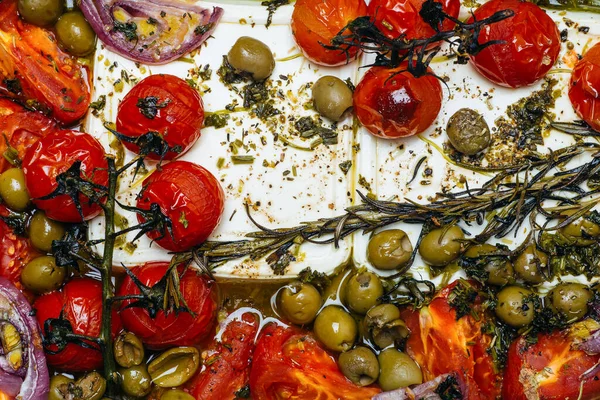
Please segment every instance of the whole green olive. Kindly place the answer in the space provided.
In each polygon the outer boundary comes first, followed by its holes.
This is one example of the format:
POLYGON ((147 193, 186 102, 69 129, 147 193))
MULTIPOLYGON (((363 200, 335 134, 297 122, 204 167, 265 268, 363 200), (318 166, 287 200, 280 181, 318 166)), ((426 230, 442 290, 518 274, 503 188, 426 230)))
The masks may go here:
POLYGON ((434 266, 445 266, 459 257, 463 247, 460 240, 464 239, 464 234, 460 227, 453 225, 449 227, 443 227, 432 230, 424 236, 419 246, 419 253, 424 261, 428 264, 434 266))
POLYGON ((334 121, 339 121, 344 115, 353 105, 353 92, 344 81, 334 76, 324 76, 316 81, 312 88, 312 95, 314 108, 320 115, 325 117, 334 121))
POLYGON ((275 67, 275 60, 269 47, 264 43, 256 39, 242 35, 236 42, 230 50, 227 56, 227 59, 230 65, 237 70, 249 73, 255 81, 261 81, 267 79, 272 73, 275 67))
POLYGON ((11 209, 15 211, 22 211, 28 208, 30 204, 30 197, 26 187, 24 172, 19 168, 11 168, 0 174, 0 196, 6 205, 11 209))
POLYGON ((166 388, 179 386, 185 383, 193 376, 200 366, 201 362, 200 355, 197 349, 193 347, 176 347, 164 352, 148 364, 148 372, 152 379, 153 383, 160 387, 166 388))
POLYGON ((382 231, 376 234, 370 239, 367 249, 367 256, 370 263, 376 268, 383 270, 393 270, 402 268, 410 261, 413 251, 413 247, 410 239, 404 231, 396 229, 382 231))
POLYGON ((600 226, 584 216, 577 219, 559 230, 566 238, 573 242, 574 245, 579 246, 589 246, 597 242, 600 237, 600 226))
POLYGON ((477 260, 478 264, 481 260, 481 267, 488 275, 486 282, 489 284, 499 286, 503 286, 513 281, 514 270, 511 261, 505 257, 494 255, 498 253, 498 248, 489 244, 482 244, 472 246, 464 253, 464 257, 477 260))
POLYGON ((29 262, 21 272, 21 281, 25 287, 37 294, 41 294, 55 290, 61 287, 66 277, 66 269, 56 265, 56 259, 52 256, 40 256, 29 262))
POLYGON ((533 299, 535 295, 530 290, 517 286, 507 286, 500 291, 497 295, 497 302, 495 310, 497 317, 508 325, 518 328, 525 326, 531 323, 535 315, 535 305, 533 299))
POLYGON ((48 400, 65 400, 66 396, 68 392, 69 383, 74 384, 74 379, 70 378, 63 375, 54 375, 50 380, 50 389, 48 395, 48 400))
POLYGON ((357 336, 357 326, 356 322, 352 316, 342 308, 338 306, 330 305, 321 310, 314 322, 314 332, 318 340, 322 342, 328 349, 339 352, 346 351, 353 347, 357 336))
POLYGON ((515 261, 514 268, 517 276, 526 282, 533 284, 538 284, 544 282, 544 276, 542 271, 547 268, 548 263, 548 259, 547 255, 537 248, 535 244, 527 246, 515 261))
POLYGON ((33 245, 33 246, 42 251, 47 252, 51 251, 53 241, 62 239, 65 233, 65 229, 62 224, 47 217, 43 211, 36 211, 30 219, 28 228, 29 238, 33 245))
POLYGON ((380 368, 380 372, 378 382, 382 390, 387 391, 422 383, 423 379, 421 370, 415 361, 411 359, 408 355, 393 348, 382 351, 378 357, 380 368))
POLYGON ((547 298, 550 307, 557 312, 564 314, 569 320, 574 319, 580 319, 586 315, 588 311, 588 304, 592 298, 593 294, 589 287, 579 283, 568 283, 564 282, 556 286, 548 293, 547 298))
POLYGON ((385 348, 408 337, 409 331, 405 323, 400 317, 400 311, 394 304, 381 304, 370 309, 363 320, 363 324, 366 332, 372 340, 375 345, 380 348, 385 348))
POLYGON ((195 400, 195 398, 189 394, 182 390, 178 389, 172 389, 174 390, 170 390, 166 391, 161 395, 160 400, 195 400))
POLYGON ((128 368, 139 365, 143 362, 145 354, 143 344, 137 336, 130 332, 122 331, 114 342, 114 357, 116 361, 121 367, 128 368))
POLYGON ((22 18, 27 22, 37 26, 48 26, 54 24, 58 19, 64 10, 64 0, 18 0, 18 10, 22 18))
POLYGON ((318 290, 311 284, 299 282, 295 282, 284 287, 279 294, 278 299, 278 308, 286 319, 295 324, 301 325, 310 323, 315 319, 322 304, 322 299, 318 290))
POLYGON ((93 52, 96 46, 96 34, 81 12, 76 11, 72 11, 64 14, 60 17, 55 27, 60 46, 70 54, 81 57, 88 55, 93 52))
POLYGON ((360 346, 339 355, 338 364, 342 373, 349 379, 356 384, 360 386, 366 386, 371 384, 376 381, 379 375, 379 363, 375 354, 370 349, 360 346))
POLYGON ((455 149, 461 153, 468 155, 474 155, 484 150, 490 145, 491 141, 490 129, 483 116, 476 111, 468 108, 464 108, 459 110, 449 118, 446 130, 450 142, 455 149))
POLYGON ((346 292, 345 297, 347 305, 351 310, 359 314, 364 314, 371 308, 380 302, 380 298, 384 293, 382 282, 377 275, 369 271, 363 271, 357 273, 350 278, 346 286, 346 292))
POLYGON ((121 382, 121 386, 125 394, 134 397, 143 397, 149 394, 152 388, 152 380, 147 370, 146 365, 143 364, 120 370, 121 382))

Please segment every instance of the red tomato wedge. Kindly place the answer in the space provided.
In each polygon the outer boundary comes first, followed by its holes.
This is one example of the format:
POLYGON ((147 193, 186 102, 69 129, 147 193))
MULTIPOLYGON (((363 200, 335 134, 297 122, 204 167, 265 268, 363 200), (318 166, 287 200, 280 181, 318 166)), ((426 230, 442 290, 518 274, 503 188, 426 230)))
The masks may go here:
POLYGON ((481 313, 478 321, 469 314, 456 321, 456 311, 449 305, 448 297, 457 283, 451 284, 439 292, 429 305, 419 310, 404 310, 402 315, 411 333, 406 345, 406 351, 421 367, 423 374, 424 381, 431 380, 440 375, 455 372, 462 375, 468 388, 466 400, 482 400, 493 399, 500 395, 501 376, 495 373, 492 357, 486 352, 493 338, 481 332, 485 317, 481 313))
POLYGON ((381 390, 375 387, 357 387, 340 372, 336 360, 322 348, 318 341, 309 333, 295 328, 270 324, 263 329, 257 341, 250 378, 250 390, 253 398, 263 400, 336 400, 340 399, 351 400, 359 400, 370 399, 381 390))
POLYGON ((582 59, 578 61, 572 73, 570 84, 569 95, 570 100, 577 114, 595 130, 600 130, 600 42, 591 48, 584 54, 582 59))
POLYGON ((512 344, 508 354, 507 367, 505 371, 503 385, 503 398, 514 400, 527 400, 531 399, 548 400, 559 400, 568 399, 591 400, 600 399, 600 371, 582 380, 582 375, 600 362, 600 354, 590 355, 573 347, 574 342, 589 334, 589 328, 596 329, 600 328, 596 322, 590 320, 576 323, 565 330, 551 333, 538 335, 538 341, 534 344, 528 344, 524 337, 520 337, 512 344))
POLYGON ((26 23, 17 15, 17 0, 3 0, 0 9, 0 95, 16 99, 33 109, 41 110, 48 113, 63 125, 70 126, 78 121, 86 114, 91 100, 89 71, 73 57, 60 50, 52 32, 26 23))

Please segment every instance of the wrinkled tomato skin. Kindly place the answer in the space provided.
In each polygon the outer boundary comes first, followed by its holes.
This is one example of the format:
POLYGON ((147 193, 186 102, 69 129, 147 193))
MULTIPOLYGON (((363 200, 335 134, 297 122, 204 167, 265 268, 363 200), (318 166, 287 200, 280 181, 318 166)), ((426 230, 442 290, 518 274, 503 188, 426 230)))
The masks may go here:
MULTIPOLYGON (((546 75, 555 63, 558 57, 560 49, 560 34, 554 21, 538 6, 532 3, 518 0, 492 0, 478 8, 473 15, 478 21, 488 17, 498 11, 509 9, 514 11, 514 16, 492 24, 486 25, 481 31, 479 38, 479 43, 484 43, 495 40, 500 40, 506 42, 489 46, 476 55, 471 56, 471 63, 477 71, 487 79, 500 86, 516 88, 531 85, 546 75)), ((472 16, 470 22, 474 21, 472 16)))
MULTIPOLYGON (((150 175, 144 182, 144 186, 137 203, 137 207, 146 210, 150 209, 152 203, 158 204, 163 212, 172 221, 172 233, 165 232, 164 237, 160 238, 161 234, 158 230, 150 231, 147 235, 163 248, 172 251, 185 251, 206 241, 218 224, 224 209, 224 193, 217 179, 206 169, 193 163, 182 161, 176 161, 168 164, 150 175)), ((139 223, 146 221, 142 215, 138 214, 139 223)))
MULTIPOLYGON (((197 344, 211 329, 216 321, 217 301, 217 288, 215 282, 210 280, 199 272, 190 268, 181 276, 182 268, 179 266, 180 278, 180 284, 179 288, 187 305, 194 315, 184 311, 166 313, 160 310, 155 318, 151 318, 147 310, 139 307, 127 307, 132 301, 124 301, 121 306, 120 313, 125 329, 136 334, 149 349, 162 349, 174 346, 187 346, 197 344)), ((166 274, 169 264, 164 262, 154 262, 130 269, 144 285, 152 287, 166 274)), ((140 293, 139 289, 128 275, 121 285, 118 291, 118 296, 135 295, 140 293)))
POLYGON ((0 96, 14 98, 35 108, 47 112, 62 125, 70 127, 86 115, 91 100, 90 85, 91 74, 88 69, 71 56, 61 50, 53 33, 45 29, 34 26, 25 22, 17 15, 17 0, 4 0, 0 8, 0 96), (14 86, 15 79, 19 82, 19 87, 14 86), (13 82, 12 86, 6 82, 13 82))
MULTIPOLYGON (((11 147, 17 150, 18 159, 22 160, 27 149, 42 137, 58 129, 56 122, 37 112, 28 111, 19 105, 10 100, 0 98, 0 131, 6 138, 11 147)), ((0 173, 11 167, 10 164, 4 157, 0 157, 0 173)), ((7 144, 3 136, 0 142, 0 154, 4 154, 7 149, 7 144)))
POLYGON ((485 316, 479 312, 480 319, 476 320, 470 315, 464 316, 457 321, 455 311, 448 303, 448 296, 457 283, 452 283, 438 293, 429 305, 417 310, 407 309, 402 311, 402 316, 411 333, 406 344, 406 351, 421 367, 424 381, 428 381, 440 375, 455 372, 461 375, 468 388, 468 392, 465 397, 466 400, 487 400, 496 398, 500 395, 501 376, 495 372, 492 358, 487 351, 492 340, 490 336, 481 332, 485 316))
POLYGON ((358 17, 367 15, 367 7, 364 0, 298 0, 295 4, 291 24, 292 32, 298 46, 306 58, 315 64, 332 67, 346 64, 357 56, 358 50, 354 47, 349 50, 349 54, 336 50, 325 49, 321 44, 330 45, 333 38, 350 22, 358 17))
POLYGON ((259 328, 259 320, 255 314, 245 313, 238 319, 233 320, 226 325, 219 341, 214 341, 204 353, 208 356, 202 361, 206 368, 200 371, 190 382, 187 386, 190 392, 196 399, 211 400, 232 400, 238 397, 234 394, 248 384, 250 373, 251 360, 255 345, 255 341, 259 328))
MULTIPOLYGON (((116 122, 118 132, 131 138, 135 138, 150 132, 158 132, 170 148, 180 147, 180 152, 170 151, 162 158, 166 160, 171 160, 185 153, 199 139, 204 120, 204 108, 202 99, 197 91, 181 79, 173 75, 157 74, 148 77, 139 82, 124 98, 119 106, 116 122), (161 106, 156 108, 157 114, 152 118, 143 115, 140 107, 137 106, 139 100, 149 97, 156 97, 161 106)), ((123 145, 132 152, 139 154, 139 146, 126 140, 122 140, 123 145)), ((157 160, 162 157, 155 153, 149 153, 148 158, 157 160)))
MULTIPOLYGON (((383 33, 390 39, 395 39, 404 34, 407 40, 427 38, 432 36, 436 33, 432 27, 426 22, 422 18, 419 13, 425 0, 371 0, 368 7, 368 15, 374 18, 375 24, 379 29, 383 33)), ((455 18, 458 18, 461 4, 459 0, 442 0, 441 3, 445 13, 455 18)), ((452 20, 446 19, 442 25, 441 30, 452 30, 455 24, 452 20)))
MULTIPOLYGON (((84 132, 63 130, 54 132, 40 139, 27 150, 22 165, 25 176, 27 188, 34 204, 40 209, 44 210, 49 218, 63 222, 82 222, 82 219, 72 199, 67 194, 44 200, 38 199, 53 192, 58 186, 56 179, 58 175, 65 172, 77 161, 81 161, 81 175, 96 184, 106 186, 108 182, 107 165, 104 148, 95 138, 84 132)), ((79 198, 84 220, 88 220, 98 215, 101 210, 100 204, 91 204, 86 196, 80 193, 79 198)))
POLYGON ((271 323, 261 330, 256 346, 250 377, 250 391, 253 398, 263 400, 310 400, 314 399, 323 400, 359 400, 370 399, 381 390, 376 387, 357 387, 340 372, 336 360, 324 350, 315 338, 309 333, 293 327, 286 327, 271 323))
POLYGON ((579 60, 572 72, 569 91, 569 98, 575 110, 579 116, 595 130, 600 131, 600 44, 596 44, 586 52, 581 60, 579 60))
MULTIPOLYGON (((98 281, 88 278, 74 278, 65 285, 61 290, 48 293, 41 296, 34 302, 33 307, 36 311, 36 318, 43 334, 45 334, 44 325, 46 320, 59 318, 61 314, 69 321, 75 334, 98 337, 101 329, 102 312, 102 284, 98 281)), ((46 353, 46 358, 49 365, 61 371, 70 372, 87 371, 102 368, 103 362, 102 353, 97 345, 90 342, 86 342, 96 349, 85 348, 77 344, 69 343, 63 350, 56 354, 46 353)), ((111 316, 112 324, 112 334, 114 338, 122 328, 120 316, 114 309, 111 316)), ((57 351, 56 345, 52 345, 47 349, 57 351)))
POLYGON ((433 76, 425 76, 418 78, 406 71, 406 63, 395 69, 389 69, 382 67, 374 67, 369 69, 356 88, 353 99, 354 111, 361 124, 375 136, 386 139, 393 139, 410 136, 423 132, 433 124, 441 108, 443 94, 440 82, 433 76))
MULTIPOLYGON (((575 324, 566 330, 551 333, 538 335, 538 341, 534 344, 528 344, 523 336, 513 342, 509 350, 506 369, 504 374, 503 387, 503 398, 515 400, 527 400, 531 398, 542 400, 559 400, 568 399, 593 400, 600 399, 600 372, 588 377, 582 387, 580 376, 600 362, 600 355, 588 355, 584 352, 573 348, 573 335, 579 327, 583 327, 586 321, 575 324)), ((598 329, 597 323, 591 323, 598 329)))

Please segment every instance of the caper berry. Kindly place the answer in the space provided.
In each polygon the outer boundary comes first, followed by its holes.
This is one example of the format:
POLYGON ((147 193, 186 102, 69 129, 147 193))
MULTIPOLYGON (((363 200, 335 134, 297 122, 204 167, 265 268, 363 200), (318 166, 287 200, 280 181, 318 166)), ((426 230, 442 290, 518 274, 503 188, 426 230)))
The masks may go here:
POLYGON ((251 37, 243 36, 238 39, 227 55, 227 59, 230 65, 237 70, 246 72, 252 75, 254 81, 262 81, 269 77, 272 73, 275 67, 275 60, 271 51, 267 45, 260 41, 251 37))
POLYGON ((495 310, 497 317, 508 325, 518 328, 522 327, 531 323, 535 315, 534 295, 530 290, 517 286, 507 286, 500 291, 497 295, 497 302, 495 310))
POLYGON ((116 361, 121 367, 128 368, 141 364, 144 359, 144 348, 142 343, 139 338, 130 332, 122 331, 114 342, 114 356, 116 361))
POLYGON ((19 168, 10 168, 2 173, 0 176, 0 196, 6 205, 11 209, 15 211, 22 211, 28 208, 30 204, 30 197, 26 187, 24 172, 19 168))
POLYGON ((80 57, 88 55, 93 52, 96 46, 96 34, 81 12, 75 11, 64 13, 60 18, 55 27, 59 43, 63 49, 69 53, 80 57))
POLYGON ((461 153, 468 155, 474 155, 486 149, 491 144, 491 137, 489 127, 482 115, 476 111, 468 108, 464 108, 459 110, 449 118, 446 130, 450 142, 455 149, 461 153))
POLYGON ((352 316, 342 308, 338 306, 331 305, 324 308, 319 314, 315 320, 314 325, 314 332, 316 336, 328 349, 339 352, 346 351, 353 347, 357 334, 358 329, 356 322, 352 316))
POLYGON ((489 274, 486 281, 489 284, 497 286, 503 286, 513 281, 514 270, 511 261, 504 257, 495 255, 498 253, 498 248, 489 244, 482 244, 472 246, 464 253, 464 257, 477 260, 478 266, 481 264, 481 268, 489 274))
POLYGON ((592 298, 594 296, 588 286, 578 283, 561 283, 555 287, 548 293, 547 298, 549 301, 549 306, 554 310, 566 316, 568 320, 575 319, 580 319, 586 315, 588 311, 588 304, 592 298))
POLYGON ((62 239, 65 233, 65 229, 62 224, 48 218, 43 211, 36 211, 30 220, 28 230, 29 238, 33 245, 33 246, 42 251, 47 252, 51 251, 53 241, 62 239))
POLYGON ((419 246, 419 253, 424 261, 429 265, 442 267, 446 265, 458 258, 462 250, 462 245, 460 240, 464 239, 464 234, 459 226, 453 225, 452 226, 433 229, 424 236, 419 246))
POLYGON ((66 269, 56 265, 56 259, 51 256, 40 256, 29 262, 21 272, 21 281, 25 287, 37 294, 41 294, 55 290, 61 287, 66 277, 66 269))
POLYGON ((404 231, 397 229, 381 231, 376 234, 370 239, 367 250, 367 256, 370 263, 376 268, 383 270, 393 270, 402 268, 410 261, 413 250, 412 244, 409 238, 404 231))
POLYGON ((341 371, 346 377, 359 386, 366 386, 372 384, 379 377, 379 363, 377 358, 373 352, 367 348, 361 346, 343 353, 339 356, 338 363, 341 371))
POLYGON ((370 337, 375 345, 380 348, 385 348, 408 337, 409 333, 405 323, 400 317, 400 311, 394 304, 381 304, 370 309, 367 313, 363 322, 366 332, 370 337))
POLYGON ((312 88, 313 105, 316 111, 323 116, 334 121, 340 121, 344 115, 353 105, 353 95, 352 91, 344 81, 334 76, 325 76, 316 81, 312 88))
POLYGON ((538 284, 544 282, 544 276, 542 271, 547 268, 548 263, 548 259, 547 255, 537 248, 535 244, 533 244, 526 247, 522 253, 515 259, 514 269, 518 277, 527 282, 533 284, 538 284))
POLYGON ((148 366, 148 372, 152 379, 153 383, 160 387, 166 388, 179 386, 185 383, 193 376, 200 366, 201 362, 199 353, 197 349, 193 347, 176 347, 164 352, 151 362, 148 366))
POLYGON ((315 319, 322 304, 322 299, 320 294, 316 288, 311 284, 299 282, 295 282, 283 288, 278 297, 278 308, 286 319, 293 323, 301 325, 310 323, 315 319))
POLYGON ((64 0, 18 0, 18 10, 22 18, 27 22, 37 26, 48 26, 54 24, 58 19, 64 10, 64 0))
POLYGON ((145 363, 140 365, 136 365, 129 368, 120 370, 121 382, 121 386, 126 395, 134 397, 143 397, 149 394, 152 388, 152 380, 148 372, 145 363))
POLYGON ((408 355, 392 348, 383 351, 379 354, 378 358, 380 366, 380 373, 378 382, 382 390, 387 391, 393 390, 417 384, 421 384, 423 380, 421 369, 408 355))
POLYGON ((359 314, 364 314, 371 308, 379 303, 380 299, 384 292, 382 283, 379 277, 375 274, 369 271, 363 271, 357 273, 350 278, 346 286, 346 303, 351 310, 359 314))

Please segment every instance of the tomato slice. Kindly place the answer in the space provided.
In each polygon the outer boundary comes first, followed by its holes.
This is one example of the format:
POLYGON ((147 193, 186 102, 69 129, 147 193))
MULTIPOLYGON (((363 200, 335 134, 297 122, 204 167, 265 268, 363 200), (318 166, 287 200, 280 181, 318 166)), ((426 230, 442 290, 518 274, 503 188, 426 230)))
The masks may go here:
POLYGON ((589 335, 591 330, 596 330, 600 327, 597 322, 590 320, 577 322, 565 330, 551 333, 538 335, 537 343, 529 345, 524 337, 520 337, 512 344, 508 354, 507 365, 504 376, 503 392, 503 398, 515 400, 528 400, 533 398, 541 400, 549 400, 570 399, 589 400, 600 399, 600 372, 581 380, 582 375, 600 362, 600 355, 589 355, 584 352, 573 347, 574 341, 589 335))
POLYGON ((429 305, 419 310, 408 309, 403 311, 402 315, 411 333, 406 345, 406 351, 421 367, 425 381, 431 380, 440 375, 455 372, 462 375, 468 388, 466 400, 476 400, 493 399, 499 396, 500 392, 501 376, 495 372, 492 358, 487 352, 492 339, 489 335, 481 333, 485 316, 479 312, 479 320, 468 314, 457 320, 455 309, 449 305, 448 297, 458 283, 454 282, 439 292, 429 305))
POLYGON ((298 400, 336 400, 340 399, 351 400, 362 400, 371 398, 381 390, 375 387, 358 387, 346 378, 341 373, 334 358, 322 348, 318 341, 310 333, 291 327, 284 327, 273 323, 266 326, 261 333, 257 342, 250 378, 251 396, 256 399, 265 400, 293 399, 298 400))
POLYGON ((216 341, 211 344, 206 352, 207 356, 202 362, 206 367, 194 377, 188 385, 190 392, 196 399, 213 400, 226 400, 239 398, 235 395, 246 386, 249 380, 251 359, 259 326, 259 320, 255 314, 245 313, 240 318, 233 320, 226 325, 222 334, 220 341, 216 341))

